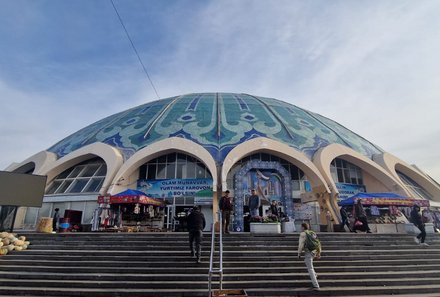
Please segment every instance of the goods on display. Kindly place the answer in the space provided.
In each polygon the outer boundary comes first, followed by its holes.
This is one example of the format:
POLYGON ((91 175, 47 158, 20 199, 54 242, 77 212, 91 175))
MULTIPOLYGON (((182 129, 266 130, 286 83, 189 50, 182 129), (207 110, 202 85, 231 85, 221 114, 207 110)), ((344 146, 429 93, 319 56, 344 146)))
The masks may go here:
POLYGON ((30 241, 26 241, 26 237, 24 236, 19 236, 15 233, 1 232, 0 235, 0 256, 6 255, 10 252, 14 251, 22 251, 27 249, 30 244, 30 241))
POLYGON ((38 222, 36 230, 37 232, 48 233, 52 233, 53 229, 53 218, 49 217, 42 217, 38 222))

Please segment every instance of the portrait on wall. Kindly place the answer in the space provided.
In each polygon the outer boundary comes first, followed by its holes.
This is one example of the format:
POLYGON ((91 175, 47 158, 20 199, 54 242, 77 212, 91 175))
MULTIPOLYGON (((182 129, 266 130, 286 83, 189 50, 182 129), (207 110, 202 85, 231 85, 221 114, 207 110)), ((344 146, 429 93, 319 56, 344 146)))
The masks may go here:
POLYGON ((268 205, 272 200, 281 201, 282 193, 282 178, 276 170, 265 170, 253 169, 248 172, 244 181, 243 188, 246 193, 248 193, 247 198, 250 194, 250 190, 255 189, 260 198, 263 205, 268 205))

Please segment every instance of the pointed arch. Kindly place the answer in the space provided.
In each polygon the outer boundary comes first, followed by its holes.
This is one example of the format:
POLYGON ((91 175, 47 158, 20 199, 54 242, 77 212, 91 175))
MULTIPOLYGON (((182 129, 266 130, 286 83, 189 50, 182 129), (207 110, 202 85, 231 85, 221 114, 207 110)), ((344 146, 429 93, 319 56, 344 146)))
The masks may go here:
POLYGON ((25 168, 26 171, 31 169, 33 166, 33 174, 38 174, 46 168, 51 166, 55 161, 56 163, 57 158, 56 154, 46 151, 42 151, 34 155, 19 163, 14 163, 8 166, 5 170, 13 172, 25 168))
POLYGON ((97 142, 83 147, 70 153, 67 155, 59 159, 47 168, 38 174, 48 175, 48 182, 50 182, 57 176, 64 171, 73 166, 94 157, 100 157, 106 163, 107 169, 105 180, 99 192, 100 194, 104 194, 109 187, 116 173, 123 163, 123 158, 121 153, 115 148, 106 144, 97 142))
POLYGON ((321 187, 328 192, 330 191, 325 180, 318 169, 306 155, 299 151, 283 143, 264 137, 259 137, 247 141, 237 146, 228 153, 223 164, 221 174, 222 186, 223 190, 227 188, 226 182, 227 176, 235 163, 247 156, 260 152, 264 152, 281 158, 296 166, 302 170, 310 182, 313 188, 321 187))
POLYGON ((201 161, 208 169, 213 179, 213 191, 216 191, 217 187, 217 170, 215 161, 207 150, 200 145, 192 141, 182 138, 176 137, 172 137, 154 143, 138 151, 123 164, 116 175, 112 183, 112 187, 108 190, 110 194, 114 194, 125 189, 132 173, 143 164, 164 154, 175 152, 180 152, 193 157, 201 161))
POLYGON ((348 147, 338 144, 331 144, 317 151, 313 158, 313 162, 322 173, 325 179, 332 189, 337 193, 336 184, 331 175, 330 170, 330 163, 336 158, 341 158, 357 166, 375 178, 389 191, 397 192, 401 194, 405 194, 405 190, 400 182, 391 175, 387 171, 372 160, 348 147))
POLYGON ((397 170, 409 177, 413 180, 431 195, 433 200, 440 202, 440 185, 437 183, 430 177, 416 167, 409 164, 389 153, 384 153, 382 154, 374 155, 373 160, 383 167, 387 172, 400 182, 400 183, 405 189, 407 195, 413 197, 412 193, 405 185, 401 180, 397 172, 397 170))
POLYGON ((390 192, 395 192, 399 194, 406 195, 406 192, 399 181, 392 176, 384 169, 372 160, 348 147, 338 144, 331 144, 317 151, 313 158, 313 162, 323 175, 326 181, 332 190, 332 194, 329 199, 330 210, 334 218, 338 218, 339 214, 337 202, 337 198, 339 194, 336 184, 331 175, 330 168, 331 162, 336 158, 341 158, 361 168, 365 172, 369 174, 374 180, 378 182, 377 189, 382 189, 373 191, 384 191, 383 188, 390 192))
POLYGON ((244 179, 248 172, 254 169, 272 169, 277 171, 281 176, 283 185, 282 190, 283 194, 281 198, 281 201, 285 208, 286 213, 289 218, 293 218, 293 212, 292 191, 290 182, 291 178, 289 172, 278 162, 256 161, 248 161, 235 175, 235 182, 236 188, 234 192, 235 199, 234 200, 234 211, 235 213, 233 225, 235 232, 242 232, 244 229, 243 210, 245 197, 245 193, 243 187, 244 179))

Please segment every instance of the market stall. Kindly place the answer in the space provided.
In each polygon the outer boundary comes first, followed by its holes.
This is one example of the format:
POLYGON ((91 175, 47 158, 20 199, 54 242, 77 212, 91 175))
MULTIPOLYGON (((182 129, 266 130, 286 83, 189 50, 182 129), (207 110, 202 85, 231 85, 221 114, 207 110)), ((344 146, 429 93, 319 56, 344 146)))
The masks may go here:
POLYGON ((164 224, 164 208, 165 204, 163 200, 149 197, 145 193, 135 190, 130 189, 111 196, 98 196, 98 204, 100 204, 102 210, 98 213, 100 229, 109 230, 119 230, 131 232, 138 231, 162 231, 164 224))
MULTIPOLYGON (((424 211, 426 211, 427 212, 423 215, 430 217, 430 219, 433 225, 433 231, 439 233, 440 233, 440 202, 435 201, 431 201, 430 203, 430 207, 424 211)), ((429 232, 429 229, 426 231, 429 232)))
POLYGON ((407 198, 393 193, 357 193, 357 194, 339 202, 338 205, 347 207, 347 211, 351 213, 355 204, 359 199, 366 210, 368 223, 368 224, 372 232, 381 233, 403 233, 412 232, 413 224, 408 221, 410 210, 413 205, 418 205, 421 207, 429 207, 429 201, 427 200, 407 198))

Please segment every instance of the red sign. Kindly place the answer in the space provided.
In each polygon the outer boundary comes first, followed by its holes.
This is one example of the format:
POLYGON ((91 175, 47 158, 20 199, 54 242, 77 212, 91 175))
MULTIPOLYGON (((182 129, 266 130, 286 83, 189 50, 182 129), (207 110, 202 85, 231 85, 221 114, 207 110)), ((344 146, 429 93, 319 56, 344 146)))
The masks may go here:
MULTIPOLYGON (((409 198, 404 199, 400 198, 385 197, 383 198, 360 198, 360 201, 361 199, 363 205, 386 205, 405 206, 409 206, 418 205, 422 207, 429 207, 429 202, 428 200, 416 199, 407 199, 409 198)), ((358 199, 355 200, 359 200, 359 197, 358 199)))
POLYGON ((137 196, 133 195, 128 195, 126 196, 98 196, 98 202, 99 204, 104 203, 108 204, 129 203, 137 203, 163 207, 165 203, 161 200, 141 195, 137 196))
POLYGON ((109 204, 110 202, 110 197, 112 196, 98 196, 98 201, 97 199, 98 204, 109 204))

